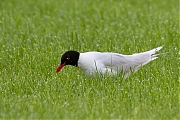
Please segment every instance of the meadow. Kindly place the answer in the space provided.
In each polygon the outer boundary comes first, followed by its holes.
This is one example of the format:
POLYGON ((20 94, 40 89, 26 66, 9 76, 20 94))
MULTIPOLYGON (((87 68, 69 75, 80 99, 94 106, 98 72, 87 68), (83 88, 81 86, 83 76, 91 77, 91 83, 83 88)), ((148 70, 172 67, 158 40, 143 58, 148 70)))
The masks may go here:
POLYGON ((179 37, 179 1, 173 0, 83 0, 1 0, 0 3, 0 101, 0 119, 159 119, 171 119, 178 120, 180 118, 179 113, 179 80, 179 37), (159 58, 143 67, 136 73, 132 74, 128 79, 124 80, 119 76, 113 78, 109 76, 102 78, 87 78, 83 72, 78 67, 66 66, 56 75, 56 69, 60 61, 61 55, 68 50, 76 50, 80 52, 94 51, 105 52, 114 52, 126 54, 131 54, 146 51, 159 46, 164 46, 160 53, 169 52, 168 54, 162 55, 159 58))

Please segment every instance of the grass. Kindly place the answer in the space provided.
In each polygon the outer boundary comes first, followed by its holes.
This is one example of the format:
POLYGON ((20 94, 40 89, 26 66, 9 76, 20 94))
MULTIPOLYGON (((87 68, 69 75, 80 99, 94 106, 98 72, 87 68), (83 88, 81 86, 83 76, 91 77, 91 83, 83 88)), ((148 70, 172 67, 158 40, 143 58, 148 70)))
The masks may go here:
POLYGON ((148 1, 140 0, 110 0, 102 1, 98 0, 94 1, 82 0, 74 1, 76 0, 47 0, 31 0, 27 1, 21 0, 1 0, 0 3, 0 94, 0 119, 53 119, 57 118, 62 119, 179 119, 179 51, 179 25, 178 14, 179 8, 178 1, 172 0, 148 1), (87 78, 79 68, 68 66, 64 67, 59 74, 54 73, 59 62, 62 54, 67 50, 73 49, 81 52, 92 51, 110 51, 128 54, 145 51, 162 45, 165 47, 160 52, 169 52, 169 54, 164 55, 140 69, 138 72, 130 76, 126 81, 118 77, 96 78, 95 79, 87 78))

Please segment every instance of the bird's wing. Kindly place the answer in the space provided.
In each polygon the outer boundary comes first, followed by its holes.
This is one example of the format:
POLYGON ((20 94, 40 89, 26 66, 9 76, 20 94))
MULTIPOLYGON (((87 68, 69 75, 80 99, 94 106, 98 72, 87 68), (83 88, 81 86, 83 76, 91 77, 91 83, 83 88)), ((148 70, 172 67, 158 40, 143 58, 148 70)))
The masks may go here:
MULTIPOLYGON (((120 70, 122 70, 126 73, 125 76, 126 79, 129 75, 131 70, 135 72, 142 66, 143 66, 151 61, 156 59, 157 58, 159 54, 155 54, 163 47, 159 47, 148 51, 140 53, 136 53, 131 55, 126 55, 115 53, 108 53, 110 52, 101 53, 97 52, 96 54, 94 53, 93 52, 94 57, 93 57, 95 62, 98 64, 97 67, 101 67, 108 69, 111 69, 115 71, 120 70)), ((102 68, 98 68, 100 69, 102 68)))
POLYGON ((126 55, 115 53, 103 53, 102 56, 104 56, 100 59, 106 66, 113 67, 117 67, 117 65, 119 65, 125 67, 129 70, 129 68, 135 67, 136 68, 144 65, 151 61, 156 59, 157 58, 159 54, 156 54, 156 52, 158 52, 161 48, 162 50, 162 46, 161 46, 145 52, 132 54, 133 55, 126 55))
POLYGON ((104 64, 105 67, 110 68, 116 70, 130 71, 129 70, 132 66, 133 68, 134 63, 133 65, 133 60, 131 56, 130 55, 126 55, 115 53, 102 53, 100 58, 99 61, 104 64))

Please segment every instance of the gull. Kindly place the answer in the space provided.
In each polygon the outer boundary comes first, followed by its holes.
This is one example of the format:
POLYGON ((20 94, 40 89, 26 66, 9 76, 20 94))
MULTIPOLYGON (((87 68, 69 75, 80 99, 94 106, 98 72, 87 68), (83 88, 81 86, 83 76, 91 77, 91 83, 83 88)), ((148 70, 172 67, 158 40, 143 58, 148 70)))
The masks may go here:
POLYGON ((69 65, 75 66, 80 68, 88 77, 92 76, 96 76, 98 74, 104 75, 107 73, 111 75, 116 75, 122 71, 124 74, 124 79, 128 78, 131 72, 136 72, 140 69, 139 68, 156 59, 157 59, 160 54, 155 54, 164 47, 161 46, 145 52, 137 53, 130 55, 126 55, 117 53, 109 52, 88 52, 82 53, 72 50, 67 51, 62 55, 60 64, 59 65, 56 71, 58 73, 64 66, 69 65))

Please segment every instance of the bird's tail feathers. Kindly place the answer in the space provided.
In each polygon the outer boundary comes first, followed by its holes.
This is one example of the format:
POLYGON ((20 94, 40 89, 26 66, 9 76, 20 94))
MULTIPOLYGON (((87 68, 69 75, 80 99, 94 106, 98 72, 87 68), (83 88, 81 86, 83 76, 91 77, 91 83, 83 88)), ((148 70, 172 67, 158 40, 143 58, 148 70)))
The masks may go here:
MULTIPOLYGON (((138 54, 139 53, 135 54, 134 55, 136 59, 134 59, 136 63, 140 63, 138 62, 141 61, 142 56, 146 55, 144 54, 148 55, 146 54, 151 55, 151 59, 149 59, 145 61, 141 62, 141 64, 137 65, 134 70, 133 72, 135 72, 139 70, 139 68, 145 65, 151 61, 152 61, 158 58, 158 56, 163 54, 167 54, 169 52, 156 54, 156 52, 160 51, 163 47, 164 46, 160 46, 160 47, 155 48, 151 50, 138 54)), ((126 79, 129 75, 131 72, 130 71, 126 73, 124 77, 126 79)))
POLYGON ((170 52, 165 52, 165 53, 153 54, 151 55, 153 59, 154 57, 155 59, 159 57, 157 56, 164 54, 168 54, 170 52))
POLYGON ((167 54, 168 52, 156 54, 156 52, 157 52, 163 48, 163 46, 159 46, 161 47, 158 47, 146 52, 147 53, 151 54, 151 59, 149 59, 149 60, 144 62, 136 68, 140 68, 140 66, 144 66, 145 65, 151 61, 152 61, 158 58, 158 56, 163 54, 167 54))
POLYGON ((159 46, 161 47, 158 47, 148 51, 146 51, 152 55, 152 56, 156 54, 156 52, 160 51, 163 47, 164 46, 159 46))
POLYGON ((163 47, 164 46, 160 46, 160 47, 155 48, 146 52, 147 53, 151 54, 151 61, 157 59, 159 55, 166 54, 169 52, 156 54, 156 52, 160 51, 163 47))

